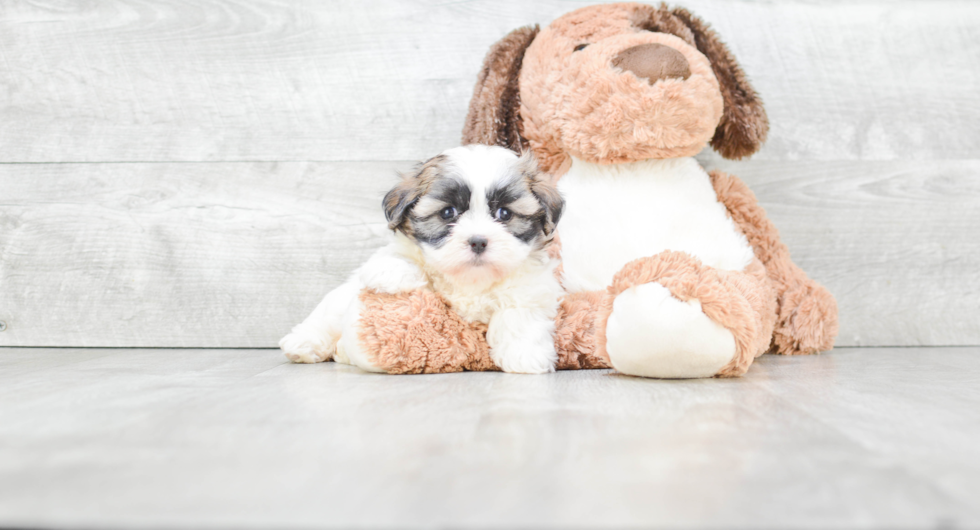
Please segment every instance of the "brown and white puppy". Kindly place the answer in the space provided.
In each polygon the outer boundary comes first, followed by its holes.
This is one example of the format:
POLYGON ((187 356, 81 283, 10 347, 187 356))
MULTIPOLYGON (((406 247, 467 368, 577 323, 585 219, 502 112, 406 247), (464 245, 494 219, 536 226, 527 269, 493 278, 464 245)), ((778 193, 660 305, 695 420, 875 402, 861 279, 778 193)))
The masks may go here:
POLYGON ((332 359, 380 372, 362 352, 358 339, 358 316, 362 307, 357 295, 365 289, 392 294, 428 289, 440 294, 463 319, 486 324, 491 358, 498 367, 507 372, 540 373, 553 371, 557 357, 554 345, 554 321, 563 290, 553 272, 558 262, 549 256, 545 247, 552 239, 564 202, 549 178, 538 171, 531 155, 519 157, 506 148, 473 145, 450 149, 420 164, 414 172, 405 176, 383 199, 384 212, 394 236, 390 244, 378 250, 347 282, 330 293, 305 321, 279 342, 287 357, 294 362, 319 362, 332 359))

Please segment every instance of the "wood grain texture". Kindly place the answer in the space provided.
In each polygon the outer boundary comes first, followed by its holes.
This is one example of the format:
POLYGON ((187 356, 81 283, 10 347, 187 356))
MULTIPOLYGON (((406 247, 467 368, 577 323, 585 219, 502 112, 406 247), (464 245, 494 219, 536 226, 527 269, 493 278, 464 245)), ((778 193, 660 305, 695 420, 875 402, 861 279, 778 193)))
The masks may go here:
POLYGON ((976 528, 980 523, 976 492, 980 487, 980 364, 980 348, 843 349, 821 356, 761 358, 741 379, 670 381, 619 376, 608 371, 581 371, 532 376, 498 373, 384 376, 333 363, 292 366, 276 351, 210 350, 0 350, 0 527, 26 528, 976 528))
POLYGON ((357 163, 97 164, 19 165, 0 166, 3 207, 0 211, 0 319, 7 321, 8 330, 0 335, 0 344, 191 346, 271 346, 312 303, 341 281, 382 243, 387 230, 380 206, 385 187, 394 183, 393 163, 357 163))
POLYGON ((715 166, 740 176, 749 184, 790 248, 794 261, 837 296, 841 322, 838 346, 923 345, 980 345, 980 238, 976 227, 980 226, 980 161, 914 162, 763 162, 721 163, 715 166))
MULTIPOLYGON (((463 2, 380 0, 368 2, 250 0, 55 2, 12 0, 0 7, 0 162, 316 160, 399 160, 420 158, 457 143, 466 107, 482 57, 491 43, 518 26, 548 22, 563 13, 594 1, 479 0, 463 2)), ((869 0, 856 2, 686 0, 680 3, 712 24, 727 40, 767 104, 773 133, 757 160, 980 159, 980 104, 977 94, 980 78, 980 4, 963 0, 939 2, 869 0)))
MULTIPOLYGON (((0 335, 0 345, 69 346, 269 347, 386 239, 386 230, 379 201, 392 182, 395 168, 410 168, 411 162, 300 162, 292 163, 229 163, 0 165, 0 318, 9 325, 0 335)), ((914 162, 784 162, 753 161, 721 166, 748 181, 787 242, 797 263, 837 295, 841 313, 840 346, 980 345, 980 248, 980 161, 914 162)))

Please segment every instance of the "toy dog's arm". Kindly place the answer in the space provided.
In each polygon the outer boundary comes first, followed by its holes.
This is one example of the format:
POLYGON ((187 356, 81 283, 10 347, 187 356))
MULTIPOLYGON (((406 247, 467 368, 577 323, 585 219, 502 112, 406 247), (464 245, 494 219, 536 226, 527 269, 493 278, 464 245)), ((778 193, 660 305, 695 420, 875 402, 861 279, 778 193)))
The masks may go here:
POLYGON ((828 290, 807 276, 805 272, 792 262, 788 248, 780 239, 778 231, 759 204, 753 192, 738 178, 719 171, 711 171, 710 176, 716 193, 720 202, 725 205, 731 217, 740 228, 752 246, 756 255, 764 265, 777 295, 778 312, 772 347, 777 354, 809 354, 831 349, 838 330, 838 318, 836 301, 828 290))
POLYGON ((379 249, 360 268, 353 272, 347 281, 326 295, 309 317, 292 329, 291 333, 281 339, 278 345, 291 361, 299 363, 315 363, 330 360, 336 356, 346 317, 361 292, 366 289, 377 293, 398 294, 426 288, 428 281, 424 274, 414 262, 399 254, 396 245, 392 244, 379 249))
MULTIPOLYGON (((395 295, 363 290, 359 298, 364 307, 361 316, 361 345, 366 356, 379 368, 391 374, 456 372, 463 371, 490 371, 499 370, 491 358, 486 338, 487 325, 467 322, 457 315, 439 294, 426 290, 417 290, 412 292, 395 295)), ((597 334, 602 329, 598 319, 603 307, 612 305, 612 298, 605 291, 570 294, 562 300, 555 323, 555 346, 558 357, 555 370, 610 368, 609 359, 597 351, 597 334)))

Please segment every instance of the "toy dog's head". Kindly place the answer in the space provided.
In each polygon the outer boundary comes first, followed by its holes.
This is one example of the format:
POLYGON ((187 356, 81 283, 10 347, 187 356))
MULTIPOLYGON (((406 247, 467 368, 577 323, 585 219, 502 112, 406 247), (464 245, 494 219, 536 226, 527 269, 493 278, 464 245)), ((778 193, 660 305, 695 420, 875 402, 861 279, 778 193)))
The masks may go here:
POLYGON ((769 127, 763 105, 728 50, 707 25, 683 9, 655 8, 644 4, 624 3, 587 7, 566 14, 541 31, 535 26, 515 30, 491 48, 477 83, 463 135, 464 143, 496 144, 519 150, 531 146, 545 169, 554 172, 571 156, 596 163, 614 163, 695 155, 709 142, 723 157, 737 159, 755 153, 765 139, 769 127))
POLYGON ((561 214, 564 202, 550 179, 538 171, 534 158, 530 153, 520 158, 508 149, 478 145, 452 148, 420 164, 414 172, 402 176, 402 180, 384 197, 383 206, 391 229, 402 233, 418 245, 426 263, 460 283, 483 284, 501 279, 515 270, 536 250, 541 250, 552 237, 561 214))

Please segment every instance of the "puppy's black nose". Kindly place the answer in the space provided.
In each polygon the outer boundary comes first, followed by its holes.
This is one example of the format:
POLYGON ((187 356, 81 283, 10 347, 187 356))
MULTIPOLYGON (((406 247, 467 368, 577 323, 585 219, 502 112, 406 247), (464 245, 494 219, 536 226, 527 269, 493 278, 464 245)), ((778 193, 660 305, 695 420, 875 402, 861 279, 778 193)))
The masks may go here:
POLYGON ((478 255, 483 253, 486 249, 488 242, 487 238, 480 236, 472 236, 468 241, 469 244, 473 253, 478 255))

